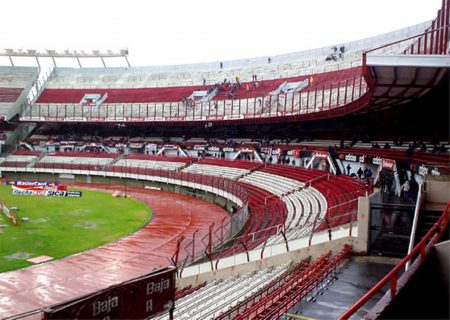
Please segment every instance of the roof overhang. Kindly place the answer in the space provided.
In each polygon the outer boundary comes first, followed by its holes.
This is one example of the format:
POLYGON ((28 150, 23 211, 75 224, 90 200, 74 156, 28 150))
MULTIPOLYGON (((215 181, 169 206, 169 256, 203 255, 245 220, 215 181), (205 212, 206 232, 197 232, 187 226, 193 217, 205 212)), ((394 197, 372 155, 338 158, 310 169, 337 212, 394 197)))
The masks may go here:
POLYGON ((373 55, 367 55, 366 64, 375 80, 372 97, 369 109, 383 109, 394 105, 406 103, 426 94, 429 90, 438 84, 450 67, 450 60, 448 55, 385 55, 381 56, 373 55))

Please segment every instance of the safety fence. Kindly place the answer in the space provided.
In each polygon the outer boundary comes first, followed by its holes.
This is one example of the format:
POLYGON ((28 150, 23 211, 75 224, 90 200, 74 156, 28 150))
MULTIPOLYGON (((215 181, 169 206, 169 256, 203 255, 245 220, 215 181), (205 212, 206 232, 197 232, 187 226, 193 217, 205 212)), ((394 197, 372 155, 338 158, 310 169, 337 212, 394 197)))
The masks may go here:
POLYGON ((187 104, 180 101, 159 103, 104 104, 98 107, 84 107, 79 104, 67 103, 58 103, 50 104, 42 103, 22 105, 20 113, 20 121, 45 122, 151 122, 163 123, 168 121, 173 122, 199 121, 206 122, 241 120, 272 119, 290 117, 315 117, 324 118, 348 113, 365 105, 367 99, 362 99, 369 91, 365 78, 361 71, 354 76, 328 83, 311 85, 311 87, 297 92, 277 93, 279 94, 264 93, 246 98, 203 101, 198 101, 191 104, 187 104))
POLYGON ((348 319, 353 315, 368 301, 386 285, 389 284, 389 289, 384 297, 388 300, 387 303, 393 300, 399 292, 398 287, 399 280, 404 283, 404 279, 410 278, 425 261, 434 245, 441 237, 447 228, 448 227, 450 210, 450 202, 448 202, 441 216, 429 231, 407 256, 399 263, 381 280, 352 306, 339 317, 340 320, 348 319), (411 267, 399 278, 399 274, 401 271, 407 264, 411 264, 411 267))

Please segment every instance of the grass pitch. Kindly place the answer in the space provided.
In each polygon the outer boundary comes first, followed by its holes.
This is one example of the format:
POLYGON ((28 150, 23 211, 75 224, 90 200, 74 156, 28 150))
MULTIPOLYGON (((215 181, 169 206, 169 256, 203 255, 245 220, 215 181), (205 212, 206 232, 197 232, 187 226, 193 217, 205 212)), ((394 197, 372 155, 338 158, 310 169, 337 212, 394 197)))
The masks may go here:
POLYGON ((62 197, 20 196, 12 196, 11 187, 3 185, 0 189, 0 202, 9 207, 19 207, 18 218, 29 217, 29 222, 19 221, 19 226, 14 226, 4 214, 0 212, 0 224, 8 225, 0 235, 0 273, 33 265, 27 259, 44 255, 56 258, 60 258, 84 251, 118 239, 139 229, 149 221, 152 212, 145 204, 129 198, 114 198, 108 193, 86 190, 70 190, 83 192, 82 198, 62 197))

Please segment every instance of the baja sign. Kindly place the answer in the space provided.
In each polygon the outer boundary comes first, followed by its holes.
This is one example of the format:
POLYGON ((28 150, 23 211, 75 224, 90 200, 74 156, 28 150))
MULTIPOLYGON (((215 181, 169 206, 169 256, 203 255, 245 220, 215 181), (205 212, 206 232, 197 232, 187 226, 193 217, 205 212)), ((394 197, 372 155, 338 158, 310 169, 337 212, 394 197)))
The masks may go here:
POLYGON ((173 267, 167 267, 143 276, 76 299, 58 304, 44 309, 44 319, 145 319, 166 312, 173 312, 174 308, 175 294, 175 279, 176 269, 173 267))

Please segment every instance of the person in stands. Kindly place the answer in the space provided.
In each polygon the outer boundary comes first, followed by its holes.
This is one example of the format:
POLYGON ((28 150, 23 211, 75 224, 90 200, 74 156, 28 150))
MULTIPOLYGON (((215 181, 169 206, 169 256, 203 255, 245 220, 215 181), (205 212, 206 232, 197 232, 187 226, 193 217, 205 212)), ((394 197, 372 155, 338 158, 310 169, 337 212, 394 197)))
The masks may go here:
POLYGON ((363 171, 361 167, 360 166, 357 172, 357 175, 360 180, 361 180, 363 175, 363 171))
POLYGON ((410 187, 410 183, 408 179, 407 178, 401 187, 401 189, 403 193, 403 198, 404 200, 408 200, 409 199, 410 187))

